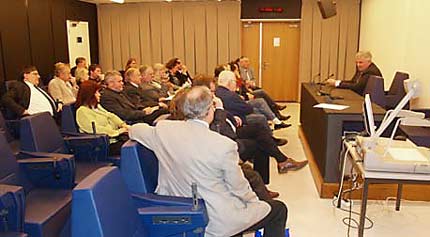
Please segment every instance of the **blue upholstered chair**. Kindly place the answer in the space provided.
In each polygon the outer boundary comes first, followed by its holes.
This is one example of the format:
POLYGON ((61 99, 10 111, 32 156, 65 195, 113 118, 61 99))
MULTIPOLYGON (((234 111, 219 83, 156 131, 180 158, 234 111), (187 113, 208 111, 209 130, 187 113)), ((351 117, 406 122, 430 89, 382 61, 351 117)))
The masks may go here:
MULTIPOLYGON (((67 222, 70 216, 71 190, 75 186, 74 177, 74 161, 73 156, 58 156, 55 158, 36 158, 16 159, 3 133, 0 132, 0 211, 5 217, 6 222, 0 226, 0 232, 23 232, 27 233, 32 237, 62 236, 61 234, 67 226, 67 222)), ((5 236, 25 236, 25 235, 17 233, 9 233, 5 236)))
POLYGON ((49 113, 40 113, 34 115, 28 116, 21 119, 21 124, 20 128, 21 140, 20 144, 22 152, 39 152, 50 153, 73 154, 78 165, 76 179, 79 181, 98 168, 111 164, 108 159, 108 148, 106 144, 99 142, 99 138, 92 135, 82 136, 71 136, 63 138, 54 120, 49 113))
MULTIPOLYGON (((75 104, 68 104, 63 106, 61 118, 61 131, 63 135, 70 136, 88 136, 89 134, 84 133, 80 133, 78 125, 76 121, 76 111, 75 104)), ((108 150, 109 142, 109 137, 104 134, 96 134, 96 130, 92 135, 95 140, 101 144, 97 146, 107 147, 108 150)), ((101 158, 101 160, 106 160, 113 163, 118 166, 120 165, 120 156, 110 156, 104 154, 102 155, 106 157, 101 158)))
POLYGON ((371 75, 368 79, 365 89, 363 94, 369 94, 372 102, 377 104, 383 108, 385 108, 386 104, 386 101, 384 89, 384 79, 381 77, 373 75, 371 75))
POLYGON ((135 141, 129 140, 122 146, 121 153, 121 173, 128 188, 131 193, 137 193, 141 194, 150 193, 154 193, 155 190, 158 183, 158 160, 152 150, 149 149, 135 141))
MULTIPOLYGON (((404 86, 404 81, 410 78, 408 73, 400 72, 396 72, 390 87, 389 91, 387 91, 385 96, 386 98, 386 109, 394 109, 396 106, 406 94, 406 92, 404 86)), ((408 105, 404 107, 406 108, 405 109, 409 108, 409 102, 408 105)))
POLYGON ((129 237, 202 236, 204 235, 204 229, 208 222, 206 208, 203 201, 199 200, 199 207, 195 210, 192 209, 192 200, 184 198, 176 198, 153 195, 130 195, 117 167, 105 167, 99 169, 83 180, 73 191, 72 212, 72 237, 116 237, 120 236, 129 237), (170 205, 163 204, 163 200, 170 200, 170 205))

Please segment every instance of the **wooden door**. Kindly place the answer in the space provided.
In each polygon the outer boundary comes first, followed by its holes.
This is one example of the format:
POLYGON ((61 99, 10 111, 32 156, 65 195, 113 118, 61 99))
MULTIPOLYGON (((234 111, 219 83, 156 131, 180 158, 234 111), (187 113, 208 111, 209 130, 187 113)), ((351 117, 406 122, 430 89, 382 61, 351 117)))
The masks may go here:
POLYGON ((274 22, 272 23, 263 23, 262 64, 262 86, 273 99, 277 101, 298 101, 298 82, 299 62, 300 40, 300 23, 280 22, 274 22))
POLYGON ((254 69, 255 76, 257 79, 257 83, 259 82, 258 78, 259 72, 259 42, 260 36, 259 38, 260 30, 260 23, 258 22, 243 22, 242 25, 242 40, 241 44, 242 50, 242 56, 245 56, 249 58, 251 67, 254 69))

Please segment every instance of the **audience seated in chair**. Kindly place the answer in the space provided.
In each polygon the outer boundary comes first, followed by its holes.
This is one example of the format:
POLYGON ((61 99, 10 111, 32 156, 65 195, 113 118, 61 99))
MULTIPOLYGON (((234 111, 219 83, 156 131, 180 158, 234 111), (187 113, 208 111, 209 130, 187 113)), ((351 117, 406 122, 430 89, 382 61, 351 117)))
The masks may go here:
POLYGON ((61 110, 61 104, 56 104, 52 97, 38 86, 39 84, 40 76, 36 67, 34 66, 25 66, 21 73, 19 80, 15 81, 9 85, 9 89, 3 97, 2 102, 3 106, 11 113, 9 119, 15 119, 42 112, 49 112, 53 116, 55 116, 57 112, 61 110))
POLYGON ((86 69, 88 65, 87 64, 86 58, 84 57, 78 57, 75 59, 75 63, 76 65, 72 68, 71 68, 70 72, 73 77, 76 77, 76 70, 79 69, 86 69))
POLYGON ((120 154, 120 150, 122 145, 128 138, 127 134, 129 126, 116 115, 107 111, 99 104, 100 98, 100 93, 101 85, 89 80, 82 83, 78 94, 78 98, 76 104, 77 111, 76 112, 76 119, 80 132, 90 133, 105 134, 109 136, 109 156, 115 156, 120 154))
POLYGON ((75 103, 77 94, 79 88, 77 85, 75 78, 71 78, 70 69, 69 65, 60 62, 55 64, 55 77, 49 82, 48 89, 49 94, 59 103, 66 104, 75 103))
POLYGON ((75 72, 75 79, 78 86, 83 82, 89 80, 89 73, 88 69, 84 68, 78 68, 75 72))
POLYGON ((167 72, 168 72, 169 81, 174 84, 177 88, 176 89, 179 87, 183 87, 185 85, 191 85, 192 83, 192 79, 186 67, 182 63, 179 58, 172 58, 165 65, 168 70, 167 72))
POLYGON ((146 92, 142 86, 142 78, 139 69, 133 68, 129 68, 125 73, 125 77, 126 81, 124 87, 124 91, 130 100, 136 105, 140 105, 145 107, 158 106, 167 109, 167 105, 164 103, 158 100, 160 98, 154 98, 154 95, 146 90, 146 92))
POLYGON ((98 64, 91 64, 89 67, 89 80, 92 80, 100 84, 101 83, 103 82, 103 76, 101 66, 98 64))
POLYGON ((209 220, 205 236, 229 236, 237 234, 249 229, 265 228, 265 235, 273 237, 283 237, 285 227, 287 211, 286 207, 282 202, 273 200, 266 201, 260 201, 250 187, 239 166, 239 156, 236 143, 228 138, 209 130, 209 125, 212 121, 214 116, 214 109, 211 91, 204 87, 194 87, 187 94, 182 108, 187 121, 160 121, 154 128, 144 124, 135 124, 130 129, 130 138, 147 145, 149 149, 153 150, 159 161, 159 176, 156 194, 191 197, 191 185, 194 181, 199 188, 198 194, 207 204, 209 220))
POLYGON ((123 91, 124 87, 123 84, 123 80, 119 72, 115 71, 111 71, 106 73, 105 78, 105 83, 107 87, 102 92, 100 104, 107 110, 115 114, 122 119, 130 123, 144 122, 152 125, 153 123, 160 115, 169 113, 166 109, 161 109, 157 106, 151 107, 146 107, 142 105, 134 104, 123 91))

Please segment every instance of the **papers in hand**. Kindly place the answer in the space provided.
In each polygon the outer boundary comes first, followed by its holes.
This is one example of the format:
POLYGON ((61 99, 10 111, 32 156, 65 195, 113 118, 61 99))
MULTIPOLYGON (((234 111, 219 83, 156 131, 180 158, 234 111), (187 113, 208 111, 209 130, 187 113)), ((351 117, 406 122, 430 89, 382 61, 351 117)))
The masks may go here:
POLYGON ((315 105, 312 107, 317 108, 327 109, 338 110, 343 110, 349 108, 349 106, 345 105, 331 104, 325 103, 322 103, 315 105))

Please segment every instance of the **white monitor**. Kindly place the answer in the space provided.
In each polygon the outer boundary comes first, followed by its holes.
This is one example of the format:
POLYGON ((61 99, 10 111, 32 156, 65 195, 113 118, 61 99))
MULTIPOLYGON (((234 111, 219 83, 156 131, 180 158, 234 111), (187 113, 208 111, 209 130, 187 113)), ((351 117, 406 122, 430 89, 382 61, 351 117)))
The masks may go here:
POLYGON ((366 93, 365 98, 363 105, 363 112, 364 122, 365 128, 370 137, 374 137, 375 135, 375 125, 374 121, 372 105, 369 94, 367 94, 366 93))

